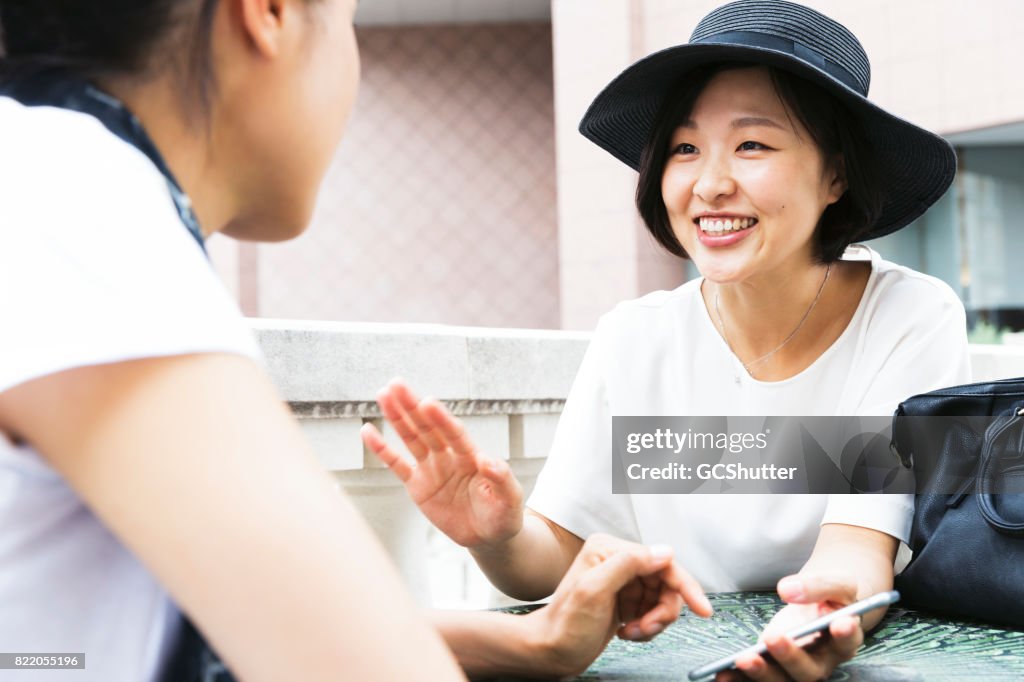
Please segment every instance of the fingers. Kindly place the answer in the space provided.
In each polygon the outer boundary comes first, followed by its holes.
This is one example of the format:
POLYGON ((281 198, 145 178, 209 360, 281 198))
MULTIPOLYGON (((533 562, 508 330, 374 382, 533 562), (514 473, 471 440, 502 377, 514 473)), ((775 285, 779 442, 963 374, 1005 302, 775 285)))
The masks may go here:
POLYGON ((843 604, 853 603, 857 598, 857 584, 851 579, 841 576, 822 574, 807 574, 805 575, 793 575, 782 578, 777 585, 777 592, 783 600, 789 603, 833 602, 843 604))
POLYGON ((789 637, 777 634, 766 635, 764 641, 774 662, 770 663, 761 656, 749 655, 737 660, 737 668, 750 678, 757 680, 782 680, 793 679, 799 682, 817 680, 828 677, 837 665, 852 658, 863 641, 863 632, 857 617, 844 617, 834 622, 830 628, 831 637, 823 639, 810 649, 801 648, 789 637))
POLYGON ((429 453, 429 449, 425 442, 420 439, 418 430, 403 408, 394 394, 393 388, 395 380, 377 394, 377 402, 381 409, 383 415, 388 421, 413 455, 417 461, 422 461, 429 453))
POLYGON ((649 639, 648 631, 654 628, 655 624, 668 625, 678 617, 683 600, 674 589, 668 587, 659 577, 660 572, 640 577, 620 592, 620 597, 625 595, 630 598, 620 613, 627 639, 649 639), (671 595, 675 595, 675 601, 679 606, 674 613, 670 613, 672 600, 671 595), (660 609, 662 598, 667 599, 667 605, 660 609))
MULTIPOLYGON (((419 401, 408 386, 401 379, 393 379, 385 390, 390 392, 390 396, 394 399, 395 404, 407 426, 411 426, 417 438, 428 450, 437 451, 442 451, 446 449, 447 445, 435 431, 434 425, 423 413, 424 404, 430 401, 419 401)), ((436 408, 442 409, 439 403, 436 408)))
POLYGON ((668 590, 661 599, 653 604, 641 613, 641 617, 624 623, 617 634, 620 638, 632 641, 648 641, 661 632, 669 625, 677 620, 682 609, 683 603, 682 597, 674 591, 668 590))
POLYGON ((684 602, 696 613, 706 617, 711 615, 713 610, 698 582, 678 565, 672 558, 672 547, 667 545, 656 545, 649 548, 606 535, 596 534, 588 538, 576 559, 580 562, 598 562, 616 552, 628 552, 640 550, 646 561, 637 566, 636 577, 620 588, 617 600, 619 617, 624 623, 617 634, 624 639, 639 640, 649 639, 678 618, 684 602))
POLYGON ((596 595, 604 594, 611 595, 616 593, 637 576, 637 571, 643 568, 646 558, 639 550, 617 552, 590 570, 580 578, 578 585, 584 593, 596 595))
POLYGON ((777 666, 773 665, 761 656, 754 654, 745 654, 737 659, 734 670, 730 670, 716 677, 716 682, 720 680, 727 680, 731 682, 735 680, 750 679, 764 681, 787 680, 787 675, 777 666))
POLYGON ((639 578, 634 578, 617 593, 617 610, 620 620, 623 624, 618 631, 617 635, 624 639, 636 640, 643 639, 646 635, 641 629, 640 617, 644 613, 640 606, 644 599, 645 586, 639 578))
POLYGON ((431 400, 425 400, 420 403, 418 408, 424 419, 430 422, 437 435, 443 440, 446 446, 451 448, 457 456, 467 457, 471 458, 475 456, 475 447, 470 440, 461 422, 456 418, 438 402, 431 400))
POLYGON ((580 576, 580 582, 590 588, 596 588, 609 594, 617 594, 638 577, 651 574, 663 568, 672 561, 670 546, 658 545, 653 547, 624 541, 604 535, 596 535, 588 539, 574 561, 574 565, 592 567, 580 576))
POLYGON ((388 446, 377 428, 371 423, 365 423, 359 432, 366 446, 404 483, 411 478, 413 471, 411 465, 396 452, 388 446))
POLYGON ((659 575, 662 581, 669 587, 679 593, 686 604, 693 612, 702 617, 711 617, 713 609, 700 584, 687 572, 680 567, 677 562, 671 562, 659 575))
POLYGON ((662 589, 656 602, 641 618, 641 629, 645 632, 649 632, 657 626, 664 627, 678 619, 684 603, 682 596, 674 590, 662 589))
MULTIPOLYGON (((476 448, 468 436, 461 422, 434 398, 418 399, 402 379, 395 378, 378 393, 378 401, 383 413, 418 461, 425 459, 431 452, 455 457, 456 462, 475 467, 479 466, 476 448)), ((500 466, 482 467, 483 473, 496 482, 505 483, 508 471, 500 466)))
POLYGON ((749 678, 733 669, 727 669, 729 670, 722 671, 716 674, 715 679, 714 677, 715 682, 740 682, 749 678))
POLYGON ((838 657, 838 663, 847 660, 853 657, 864 641, 864 632, 859 618, 854 616, 849 616, 835 620, 829 627, 834 652, 838 657))
POLYGON ((641 641, 650 639, 678 618, 684 603, 690 603, 693 610, 701 615, 711 615, 712 608, 698 583, 674 562, 671 547, 666 545, 648 547, 596 533, 588 539, 577 556, 570 573, 579 572, 581 586, 588 590, 614 592, 619 620, 623 623, 616 633, 623 639, 641 641))

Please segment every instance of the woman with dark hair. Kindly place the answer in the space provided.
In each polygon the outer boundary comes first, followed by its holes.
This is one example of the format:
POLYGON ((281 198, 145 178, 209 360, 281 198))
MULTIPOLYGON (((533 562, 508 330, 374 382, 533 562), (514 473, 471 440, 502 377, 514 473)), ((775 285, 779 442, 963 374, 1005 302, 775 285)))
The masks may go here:
MULTIPOLYGON (((676 618, 684 598, 703 612, 700 589, 674 564, 669 547, 651 548, 602 536, 587 543, 569 569, 550 606, 523 617, 492 613, 431 615, 437 634, 417 612, 373 535, 316 460, 262 368, 251 333, 204 257, 204 239, 216 231, 247 240, 279 241, 302 233, 353 101, 359 64, 351 21, 355 0, 0 0, 0 317, 4 322, 0 375, 0 637, 6 652, 85 652, 83 680, 212 680, 197 631, 204 634, 238 676, 246 680, 459 679, 452 651, 466 671, 566 675, 586 668, 627 615, 665 624, 676 618), (658 595, 642 602, 619 589, 637 579, 658 595)), ((5 679, 53 679, 33 670, 5 672, 5 679)))
MULTIPOLYGON (((631 540, 672 544, 686 569, 709 591, 776 589, 786 603, 763 635, 773 660, 748 655, 737 666, 752 679, 820 679, 853 654, 883 612, 835 621, 830 634, 805 650, 782 634, 798 623, 892 587, 898 545, 908 539, 913 507, 911 495, 612 495, 612 416, 658 415, 889 415, 907 396, 969 380, 964 308, 952 290, 939 280, 886 261, 857 242, 891 233, 918 217, 947 190, 955 171, 955 154, 945 141, 878 108, 867 99, 869 66, 861 44, 844 26, 813 10, 781 0, 741 0, 716 9, 699 23, 689 42, 649 56, 625 70, 597 96, 580 125, 581 133, 639 172, 636 204, 651 233, 670 252, 690 259, 702 276, 679 287, 620 304, 600 320, 562 414, 548 461, 525 508, 521 489, 504 465, 489 463, 468 443, 457 422, 432 401, 418 401, 400 381, 383 391, 378 401, 421 464, 410 470, 369 425, 363 439, 402 477, 413 498, 438 527, 467 548, 498 588, 521 599, 537 599, 550 592, 590 533, 600 531, 631 540)), ((626 623, 624 636, 649 636, 659 624, 626 623)))

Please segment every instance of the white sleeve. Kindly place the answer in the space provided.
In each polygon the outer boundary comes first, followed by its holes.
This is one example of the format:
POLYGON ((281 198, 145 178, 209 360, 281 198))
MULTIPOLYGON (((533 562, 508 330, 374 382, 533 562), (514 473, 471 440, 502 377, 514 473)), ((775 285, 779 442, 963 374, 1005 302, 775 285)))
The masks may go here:
MULTIPOLYGON (((107 134, 111 140, 101 141, 100 155, 87 169, 72 161, 38 169, 27 153, 15 161, 28 159, 25 164, 0 162, 0 318, 4 332, 0 338, 0 391, 34 378, 76 367, 148 357, 204 352, 228 352, 259 359, 260 352, 234 301, 220 282, 201 249, 178 218, 162 175, 137 151, 107 134)), ((87 147, 91 139, 79 139, 87 147)))
MULTIPOLYGON (((891 416, 899 403, 913 395, 969 382, 971 377, 964 307, 951 289, 939 288, 941 296, 921 297, 899 297, 888 306, 889 315, 874 322, 888 330, 901 329, 895 342, 879 343, 886 351, 857 410, 856 415, 875 416, 891 416)), ((910 534, 914 505, 913 495, 879 494, 860 495, 830 495, 822 523, 841 523, 876 529, 907 543, 910 534)))
POLYGON ((629 494, 612 494, 612 421, 603 370, 607 361, 603 338, 609 323, 607 316, 601 320, 584 357, 559 420, 551 451, 526 506, 583 539, 596 532, 606 533, 628 540, 639 541, 640 537, 629 494))

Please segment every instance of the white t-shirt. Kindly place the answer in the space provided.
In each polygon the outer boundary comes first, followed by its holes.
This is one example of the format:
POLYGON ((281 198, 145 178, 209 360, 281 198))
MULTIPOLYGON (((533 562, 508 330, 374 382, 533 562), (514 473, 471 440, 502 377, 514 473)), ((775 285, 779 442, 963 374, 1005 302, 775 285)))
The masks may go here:
MULTIPOLYGON (((140 358, 202 352, 229 352, 259 360, 260 353, 237 307, 212 270, 202 250, 180 221, 162 175, 142 153, 120 140, 90 116, 51 107, 24 107, 10 98, 0 98, 0 393, 26 381, 71 368, 140 358)), ((3 670, 3 678, 39 682, 50 680, 150 680, 156 676, 181 618, 163 589, 31 447, 16 446, 0 435, 0 646, 4 652, 86 653, 86 671, 3 670)))
POLYGON ((527 505, 581 538, 600 531, 637 541, 671 544, 683 566, 709 591, 773 589, 779 578, 798 571, 810 555, 821 523, 845 523, 879 530, 906 542, 914 508, 911 495, 612 494, 612 416, 731 415, 891 415, 898 403, 911 395, 970 381, 964 308, 954 292, 940 280, 885 261, 867 247, 853 247, 844 257, 870 257, 872 270, 860 304, 845 331, 810 367, 784 381, 764 382, 749 377, 717 331, 700 294, 701 278, 693 280, 672 291, 661 291, 621 304, 600 319, 561 416, 550 455, 527 505))

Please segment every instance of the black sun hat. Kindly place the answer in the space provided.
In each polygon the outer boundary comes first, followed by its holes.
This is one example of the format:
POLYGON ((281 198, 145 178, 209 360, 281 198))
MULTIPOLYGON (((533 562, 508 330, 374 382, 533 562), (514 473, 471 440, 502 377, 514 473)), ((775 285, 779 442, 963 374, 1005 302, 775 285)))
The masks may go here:
POLYGON ((883 110, 867 99, 870 81, 870 62, 858 39, 841 24, 812 9, 785 0, 739 0, 719 7, 701 20, 687 43, 659 51, 633 64, 607 85, 591 104, 580 123, 579 132, 637 171, 655 117, 668 92, 693 68, 714 62, 746 62, 777 67, 810 81, 838 98, 861 120, 886 194, 877 223, 862 239, 871 239, 894 232, 920 216, 945 193, 955 176, 956 158, 951 145, 940 137, 883 110))

